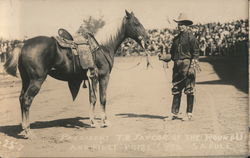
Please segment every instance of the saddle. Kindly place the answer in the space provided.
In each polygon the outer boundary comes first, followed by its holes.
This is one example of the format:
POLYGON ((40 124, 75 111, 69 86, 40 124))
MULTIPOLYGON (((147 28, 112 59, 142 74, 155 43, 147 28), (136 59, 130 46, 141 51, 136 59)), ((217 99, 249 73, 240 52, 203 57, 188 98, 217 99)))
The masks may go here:
POLYGON ((92 34, 88 33, 87 34, 85 37, 83 35, 79 35, 73 36, 66 30, 61 28, 61 29, 58 30, 58 35, 60 36, 56 36, 55 39, 56 39, 58 44, 63 48, 70 48, 72 51, 73 56, 77 58, 72 58, 74 63, 74 67, 76 65, 76 61, 78 58, 80 62, 80 66, 84 69, 90 69, 95 67, 94 60, 93 52, 99 48, 99 45, 92 34))

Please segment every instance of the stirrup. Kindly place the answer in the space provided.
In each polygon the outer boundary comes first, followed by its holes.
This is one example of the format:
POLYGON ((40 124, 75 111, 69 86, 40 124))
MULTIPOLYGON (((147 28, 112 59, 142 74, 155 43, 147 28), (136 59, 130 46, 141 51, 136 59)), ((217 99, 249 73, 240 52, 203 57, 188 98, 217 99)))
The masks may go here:
POLYGON ((89 68, 88 73, 89 78, 93 79, 97 78, 97 72, 96 68, 92 68, 94 69, 90 69, 89 68))

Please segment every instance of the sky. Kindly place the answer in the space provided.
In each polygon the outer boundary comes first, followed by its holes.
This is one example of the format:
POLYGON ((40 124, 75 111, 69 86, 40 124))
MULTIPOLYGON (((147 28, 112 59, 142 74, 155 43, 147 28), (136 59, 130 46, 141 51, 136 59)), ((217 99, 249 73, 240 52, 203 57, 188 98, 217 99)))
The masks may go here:
POLYGON ((195 23, 220 22, 224 22, 241 19, 248 19, 248 0, 0 0, 0 37, 8 39, 23 38, 26 36, 28 38, 40 35, 44 35, 49 36, 56 35, 59 28, 66 28, 70 33, 75 33, 81 24, 82 20, 92 16, 97 18, 103 16, 106 23, 110 23, 124 16, 126 8, 129 11, 133 11, 135 15, 144 26, 146 29, 159 28, 174 27, 177 25, 172 21, 177 18, 180 13, 186 14, 195 23))

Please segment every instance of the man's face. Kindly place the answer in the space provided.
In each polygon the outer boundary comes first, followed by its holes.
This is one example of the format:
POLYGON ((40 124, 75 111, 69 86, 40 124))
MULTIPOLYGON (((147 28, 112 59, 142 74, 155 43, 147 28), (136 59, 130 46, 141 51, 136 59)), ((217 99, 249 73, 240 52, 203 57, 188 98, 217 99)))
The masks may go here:
POLYGON ((187 30, 187 26, 183 23, 179 22, 181 23, 178 23, 178 30, 181 32, 185 32, 187 30))

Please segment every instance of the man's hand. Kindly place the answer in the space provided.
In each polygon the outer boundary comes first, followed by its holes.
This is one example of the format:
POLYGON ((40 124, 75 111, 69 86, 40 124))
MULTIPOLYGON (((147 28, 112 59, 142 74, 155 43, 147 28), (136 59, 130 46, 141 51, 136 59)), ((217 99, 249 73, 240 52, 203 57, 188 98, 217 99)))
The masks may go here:
POLYGON ((192 63, 198 63, 198 59, 192 59, 192 63))
POLYGON ((165 54, 158 53, 159 60, 161 60, 165 62, 170 62, 171 60, 171 54, 169 54, 163 53, 165 54))
POLYGON ((191 63, 191 67, 195 69, 196 69, 197 72, 200 72, 201 70, 198 59, 192 59, 191 63))

